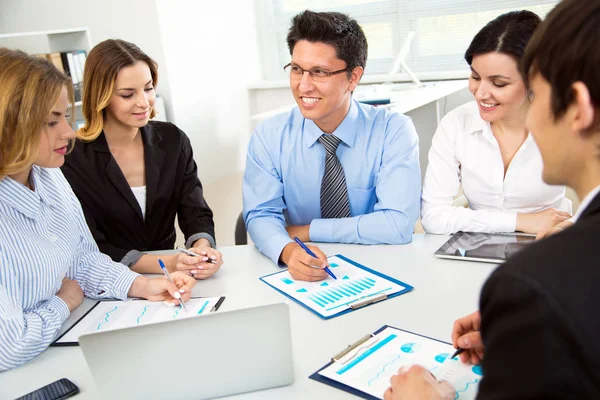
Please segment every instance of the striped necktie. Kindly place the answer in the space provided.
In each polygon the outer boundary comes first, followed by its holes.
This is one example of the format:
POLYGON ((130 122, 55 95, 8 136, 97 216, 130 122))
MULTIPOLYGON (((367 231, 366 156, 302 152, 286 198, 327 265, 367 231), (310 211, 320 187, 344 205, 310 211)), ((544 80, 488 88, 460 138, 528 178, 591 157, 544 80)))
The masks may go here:
POLYGON ((326 151, 325 168, 324 174, 322 180, 320 196, 321 218, 347 218, 351 216, 349 204, 347 187, 343 168, 336 154, 336 150, 342 140, 332 134, 324 134, 317 139, 322 144, 326 151))

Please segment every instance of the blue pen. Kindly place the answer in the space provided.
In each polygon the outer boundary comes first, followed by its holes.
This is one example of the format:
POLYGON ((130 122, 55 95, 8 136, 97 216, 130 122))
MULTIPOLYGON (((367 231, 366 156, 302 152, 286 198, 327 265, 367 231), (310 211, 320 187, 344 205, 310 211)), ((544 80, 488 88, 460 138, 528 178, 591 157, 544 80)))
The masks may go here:
MULTIPOLYGON (((170 275, 165 265, 162 260, 159 259, 158 261, 161 269, 167 278, 171 283, 174 283, 170 276, 170 275)), ((185 311, 188 312, 188 311, 185 305, 184 304, 183 299, 180 298, 179 300, 180 304, 185 311)))
MULTIPOLYGON (((294 237, 294 239, 302 248, 304 250, 311 256, 315 258, 319 258, 297 237, 294 237)), ((324 269, 326 273, 330 275, 333 279, 337 280, 336 276, 334 275, 328 267, 325 267, 324 269)))

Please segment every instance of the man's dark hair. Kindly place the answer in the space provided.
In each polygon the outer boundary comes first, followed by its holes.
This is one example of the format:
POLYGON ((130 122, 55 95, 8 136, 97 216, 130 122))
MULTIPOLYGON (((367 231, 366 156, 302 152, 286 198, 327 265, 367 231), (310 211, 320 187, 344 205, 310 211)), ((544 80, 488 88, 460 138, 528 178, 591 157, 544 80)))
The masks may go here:
POLYGON ((494 52, 500 52, 514 57, 517 62, 521 59, 525 50, 527 44, 534 32, 541 22, 540 16, 530 11, 523 10, 505 13, 499 16, 484 26, 475 36, 465 54, 465 59, 470 66, 474 56, 494 52))
POLYGON ((287 41, 290 53, 292 55, 294 47, 298 41, 305 40, 311 42, 321 42, 335 47, 337 57, 345 62, 348 69, 348 77, 356 66, 360 66, 364 69, 366 65, 368 47, 366 38, 362 30, 357 21, 344 14, 335 12, 314 12, 307 10, 295 16, 287 36, 287 41))
POLYGON ((557 119, 564 115, 568 107, 575 99, 571 88, 573 83, 580 81, 586 85, 590 93, 591 99, 596 108, 600 107, 600 0, 563 0, 549 14, 532 38, 521 61, 520 69, 526 84, 529 85, 529 79, 539 73, 548 81, 551 87, 551 104, 553 116, 557 119))

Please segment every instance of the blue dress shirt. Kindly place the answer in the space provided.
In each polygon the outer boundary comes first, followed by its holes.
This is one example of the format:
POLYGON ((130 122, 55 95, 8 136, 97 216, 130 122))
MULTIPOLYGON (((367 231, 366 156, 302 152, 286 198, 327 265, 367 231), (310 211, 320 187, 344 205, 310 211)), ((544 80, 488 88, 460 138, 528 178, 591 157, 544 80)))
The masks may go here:
POLYGON ((260 124, 256 129, 250 141, 243 184, 244 219, 250 236, 260 251, 277 263, 284 247, 292 241, 285 230, 286 225, 310 225, 309 233, 311 241, 369 244, 402 244, 410 242, 419 211, 421 190, 418 137, 410 118, 384 109, 361 104, 353 100, 344 120, 333 133, 342 141, 337 150, 337 155, 344 169, 352 217, 337 219, 321 219, 320 190, 325 163, 325 149, 317 140, 323 133, 313 121, 303 117, 297 106, 289 112, 278 115, 260 124))
POLYGON ((97 299, 112 298, 126 299, 131 285, 138 275, 123 265, 112 261, 108 256, 100 253, 85 221, 80 204, 59 169, 47 169, 34 166, 32 172, 35 192, 9 177, 0 178, 0 371, 15 367, 31 359, 46 349, 56 336, 62 324, 70 314, 67 304, 55 294, 60 290, 64 276, 79 283, 85 296, 97 299))

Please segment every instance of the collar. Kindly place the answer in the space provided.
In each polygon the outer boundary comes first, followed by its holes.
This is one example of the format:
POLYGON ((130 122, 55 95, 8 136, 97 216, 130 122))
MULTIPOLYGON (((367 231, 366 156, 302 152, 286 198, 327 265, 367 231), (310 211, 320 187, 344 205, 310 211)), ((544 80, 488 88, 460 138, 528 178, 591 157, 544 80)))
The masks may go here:
POLYGON ((34 219, 39 215, 40 208, 42 201, 52 207, 58 207, 57 203, 52 192, 52 188, 48 187, 47 181, 51 178, 47 170, 35 165, 32 167, 31 176, 34 187, 33 191, 15 180, 7 176, 0 180, 0 201, 6 203, 16 210, 28 217, 34 219))
POLYGON ((573 223, 576 223, 589 207, 592 202, 595 198, 600 192, 600 185, 598 185, 591 191, 590 191, 580 203, 580 205, 577 211, 573 217, 571 219, 573 223))
MULTIPOLYGON (((150 122, 144 126, 139 129, 142 135, 142 139, 144 143, 149 143, 153 146, 158 144, 162 139, 162 138, 157 129, 154 128, 152 123, 150 122)), ((102 153, 111 153, 105 137, 104 130, 100 134, 91 144, 94 151, 102 153)))
MULTIPOLYGON (((350 109, 341 123, 332 134, 340 138, 342 142, 351 148, 353 147, 356 135, 358 125, 357 121, 360 116, 358 102, 352 98, 351 100, 350 109)), ((307 147, 312 147, 319 137, 325 133, 318 127, 314 121, 304 118, 304 131, 306 139, 306 143, 307 147)))
MULTIPOLYGON (((479 114, 479 110, 477 108, 476 113, 470 115, 470 121, 467 121, 466 128, 467 126, 467 132, 472 135, 477 134, 481 134, 490 142, 497 146, 498 142, 494 136, 490 123, 482 119, 479 114)), ((523 144, 533 141, 533 137, 529 131, 528 134, 523 144)))

